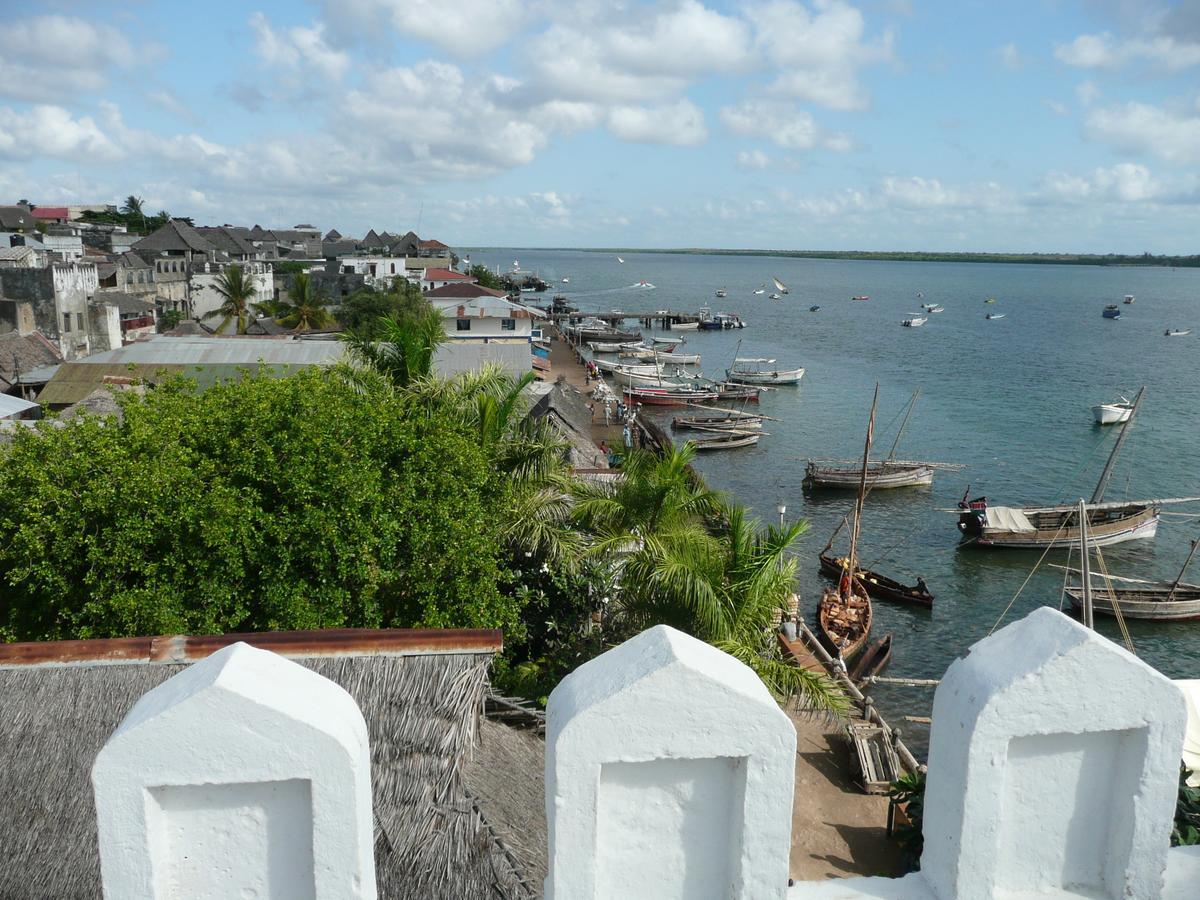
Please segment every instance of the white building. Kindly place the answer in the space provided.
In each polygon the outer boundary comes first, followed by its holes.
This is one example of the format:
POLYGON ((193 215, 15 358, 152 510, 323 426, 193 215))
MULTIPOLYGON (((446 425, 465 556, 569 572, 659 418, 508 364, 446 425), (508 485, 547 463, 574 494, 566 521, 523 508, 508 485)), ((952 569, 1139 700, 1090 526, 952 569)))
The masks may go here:
POLYGON ((427 268, 422 272, 420 283, 422 291, 427 293, 450 284, 472 284, 476 281, 473 277, 449 269, 439 268, 427 268))
MULTIPOLYGON (((191 266, 190 316, 202 320, 220 308, 226 300, 215 288, 222 273, 231 263, 193 262, 191 266)), ((255 286, 255 296, 251 302, 256 303, 267 301, 274 296, 274 270, 268 262, 236 262, 255 286)))
POLYGON ((444 331, 448 339, 438 350, 433 364, 440 373, 447 374, 478 369, 487 364, 498 365, 517 378, 533 369, 532 342, 536 319, 541 313, 509 300, 504 292, 466 281, 442 286, 426 293, 427 298, 442 317, 444 331))

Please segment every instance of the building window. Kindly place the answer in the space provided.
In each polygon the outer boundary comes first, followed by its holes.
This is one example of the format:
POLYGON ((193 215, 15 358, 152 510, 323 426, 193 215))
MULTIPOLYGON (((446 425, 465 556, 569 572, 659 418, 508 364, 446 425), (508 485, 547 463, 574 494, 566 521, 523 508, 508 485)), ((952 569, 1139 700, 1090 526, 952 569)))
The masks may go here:
POLYGON ((67 313, 63 313, 63 331, 67 332, 71 331, 70 314, 69 312, 67 313))
POLYGON ((470 331, 471 327, 471 323, 470 319, 457 319, 457 331, 463 332, 464 331, 470 331))
POLYGON ((82 313, 76 313, 76 320, 77 330, 83 331, 85 327, 84 322, 84 318, 82 313))
POLYGON ((396 270, 395 263, 391 263, 390 266, 390 270, 391 274, 395 274, 396 270))
POLYGON ((514 318, 505 318, 501 320, 501 331, 516 331, 516 323, 514 318))

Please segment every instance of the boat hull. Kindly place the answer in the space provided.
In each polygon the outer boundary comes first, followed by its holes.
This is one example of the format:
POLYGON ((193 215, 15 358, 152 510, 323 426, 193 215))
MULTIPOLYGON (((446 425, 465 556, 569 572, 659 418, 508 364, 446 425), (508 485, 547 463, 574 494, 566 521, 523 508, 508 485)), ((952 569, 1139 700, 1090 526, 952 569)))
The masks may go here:
POLYGON ((670 330, 677 331, 694 331, 699 329, 699 323, 675 323, 670 326, 670 330))
MULTIPOLYGON (((856 579, 866 590, 870 597, 927 608, 933 608, 934 596, 916 586, 906 586, 892 579, 887 578, 869 570, 860 570, 856 579)), ((838 558, 822 553, 819 557, 821 574, 835 582, 843 575, 843 562, 838 558)))
MULTIPOLYGON (((1031 531, 1013 531, 990 527, 980 520, 981 510, 970 510, 960 513, 959 528, 967 540, 976 546, 1015 549, 1077 548, 1080 542, 1080 531, 1077 525, 1036 527, 1031 531)), ((1098 516, 1095 510, 1089 510, 1088 546, 1092 548, 1107 546, 1128 541, 1154 538, 1160 520, 1158 507, 1131 505, 1130 512, 1122 514, 1098 516)), ((1075 513, 1077 507, 1050 507, 1025 510, 1043 515, 1058 515, 1069 516, 1075 513)))
POLYGON ((856 683, 863 682, 868 678, 883 671, 891 661, 893 636, 890 632, 882 638, 871 643, 863 653, 849 674, 850 679, 856 683))
POLYGON ((741 448, 756 445, 760 437, 760 434, 726 433, 720 437, 695 439, 689 441, 698 452, 716 451, 741 448))
MULTIPOLYGON (((1200 589, 1179 587, 1173 600, 1166 599, 1171 592, 1170 586, 1112 590, 1104 587, 1094 588, 1092 592, 1093 612, 1111 616, 1118 614, 1113 602, 1113 594, 1116 594, 1117 606, 1122 617, 1150 621, 1200 621, 1200 589)), ((1065 590, 1074 608, 1080 610, 1083 604, 1083 592, 1081 587, 1069 586, 1065 590)))
POLYGON ((870 637, 873 614, 869 598, 861 594, 853 596, 852 603, 846 604, 834 589, 827 589, 822 596, 818 611, 818 635, 835 656, 840 655, 845 663, 849 664, 863 651, 870 637))
POLYGON ((755 385, 770 385, 793 384, 798 383, 803 377, 805 370, 801 369, 766 372, 739 372, 732 370, 727 370, 727 380, 735 383, 755 385))
POLYGON ((1127 421, 1132 413, 1132 406, 1127 406, 1112 404, 1103 404, 1092 407, 1092 411, 1096 423, 1102 425, 1123 423, 1127 421))
POLYGON ((644 390, 627 386, 623 391, 631 400, 648 405, 681 406, 696 402, 708 402, 716 399, 716 394, 709 392, 677 392, 644 390))
MULTIPOLYGON (((932 484, 935 472, 933 466, 900 466, 884 463, 870 465, 867 470, 866 485, 869 490, 928 486, 932 484)), ((858 490, 862 467, 842 467, 822 466, 809 462, 803 484, 804 488, 858 490)))

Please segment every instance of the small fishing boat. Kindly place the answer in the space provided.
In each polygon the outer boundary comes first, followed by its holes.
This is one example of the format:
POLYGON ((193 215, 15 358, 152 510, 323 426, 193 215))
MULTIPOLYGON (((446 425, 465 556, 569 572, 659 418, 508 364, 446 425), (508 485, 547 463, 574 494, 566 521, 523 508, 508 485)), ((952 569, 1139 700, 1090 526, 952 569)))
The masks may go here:
POLYGON ((818 305, 813 305, 809 307, 809 311, 811 312, 815 312, 820 310, 822 306, 818 305))
POLYGON ((675 323, 671 325, 671 330, 676 331, 696 331, 699 327, 699 322, 691 322, 689 323, 675 323))
MULTIPOLYGON (((857 579, 871 597, 906 604, 932 608, 934 598, 920 578, 916 585, 907 585, 868 569, 859 568, 856 574, 857 579)), ((819 556, 821 574, 836 581, 844 573, 847 562, 846 557, 836 557, 828 553, 828 547, 819 556)))
POLYGON ((712 386, 718 393, 719 399, 728 401, 733 400, 752 401, 757 402, 760 398, 761 388, 753 386, 724 381, 712 382, 712 386))
POLYGON ((755 295, 761 295, 765 293, 765 288, 761 288, 753 291, 754 296, 755 295))
POLYGON ((714 391, 707 391, 689 387, 681 389, 670 389, 654 387, 634 387, 628 386, 623 389, 623 393, 633 401, 650 405, 687 405, 697 402, 717 400, 718 394, 714 391))
POLYGON ((624 264, 625 260, 622 257, 618 256, 616 258, 619 264, 624 264))
POLYGON ((909 318, 903 320, 900 324, 904 327, 910 327, 910 328, 923 326, 928 320, 928 318, 924 316, 914 315, 909 318))
POLYGON ((696 450, 700 452, 734 449, 756 445, 762 435, 755 433, 732 432, 715 437, 689 441, 696 450))
POLYGON ((1109 304, 1104 309, 1102 313, 1103 317, 1107 319, 1119 319, 1121 316, 1121 311, 1118 305, 1114 304, 1109 304))
POLYGON ((569 284, 570 282, 570 278, 568 277, 564 277, 560 280, 562 284, 569 284))
POLYGON ((1190 334, 1192 330, 1176 329, 1167 329, 1163 334, 1168 337, 1182 336, 1186 336, 1190 334))
POLYGON ((618 354, 619 359, 624 360, 653 360, 660 359, 670 351, 660 351, 649 348, 632 348, 624 347, 618 354))
POLYGON ((989 313, 985 315, 985 319, 990 320, 996 320, 1005 318, 1005 314, 1002 313, 998 314, 989 313))
POLYGON ((609 353, 620 352, 627 344, 616 342, 588 341, 586 345, 595 353, 609 353))
POLYGON ((677 337, 652 336, 649 340, 652 345, 664 347, 674 347, 684 343, 684 339, 677 337))
POLYGON ((1119 401, 1093 406, 1092 411, 1096 423, 1102 425, 1125 423, 1133 412, 1133 404, 1122 396, 1119 401))
POLYGON ((861 684, 869 678, 882 672, 890 662, 892 654, 892 633, 888 632, 883 638, 871 643, 848 674, 851 680, 857 684, 861 684))
POLYGON ((768 299, 775 301, 778 301, 782 299, 780 294, 776 293, 773 293, 769 295, 768 299))
POLYGON ((645 280, 640 280, 634 287, 641 289, 654 289, 655 285, 645 280))
POLYGON ((727 290, 724 288, 715 290, 715 296, 719 298, 725 298, 727 295, 727 290))
POLYGON ((869 295, 858 295, 851 298, 854 301, 867 301, 870 299, 869 295))
POLYGON ((729 423, 711 426, 701 425, 695 425, 676 430, 687 430, 718 434, 741 433, 749 431, 762 431, 762 422, 753 422, 735 421, 729 423))
POLYGON ((668 357, 663 359, 664 362, 673 363, 679 365, 699 365, 701 361, 701 354, 682 354, 677 352, 668 357))
POLYGON ((984 303, 987 304, 994 304, 997 300, 994 297, 985 299, 984 303))
POLYGON ((735 358, 733 366, 726 371, 727 381, 743 384, 794 384, 799 382, 805 373, 804 368, 788 369, 778 369, 775 359, 755 358, 735 358))
POLYGON ((706 319, 702 318, 699 324, 700 329, 705 330, 727 330, 745 327, 745 323, 735 314, 720 312, 706 319))
POLYGON ((932 303, 930 304, 922 304, 922 308, 927 312, 932 314, 944 312, 944 308, 941 304, 932 303))
POLYGON ((661 372, 663 367, 662 363, 632 364, 625 364, 609 360, 591 359, 592 364, 602 372, 611 372, 619 370, 634 372, 640 374, 653 374, 661 372))
POLYGON ((721 415, 705 416, 677 416, 672 419, 672 427, 677 430, 700 429, 713 429, 762 428, 763 416, 730 411, 721 415))
POLYGON ((772 278, 776 290, 780 294, 785 295, 789 293, 789 289, 782 281, 777 278, 772 278))
POLYGON ((684 382, 662 373, 642 373, 623 370, 619 369, 608 373, 618 384, 636 387, 661 387, 667 389, 692 387, 684 382))
POLYGON ((1125 295, 1123 302, 1126 305, 1130 305, 1134 304, 1135 300, 1134 295, 1125 295))

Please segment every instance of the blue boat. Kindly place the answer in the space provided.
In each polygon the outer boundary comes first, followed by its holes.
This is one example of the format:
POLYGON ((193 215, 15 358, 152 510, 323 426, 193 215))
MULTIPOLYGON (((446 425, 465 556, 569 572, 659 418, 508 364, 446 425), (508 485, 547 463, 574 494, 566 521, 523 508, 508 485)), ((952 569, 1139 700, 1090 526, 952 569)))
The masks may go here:
POLYGON ((1110 319, 1119 319, 1121 316, 1121 312, 1119 306, 1115 304, 1111 304, 1106 306, 1103 312, 1103 317, 1110 319))

